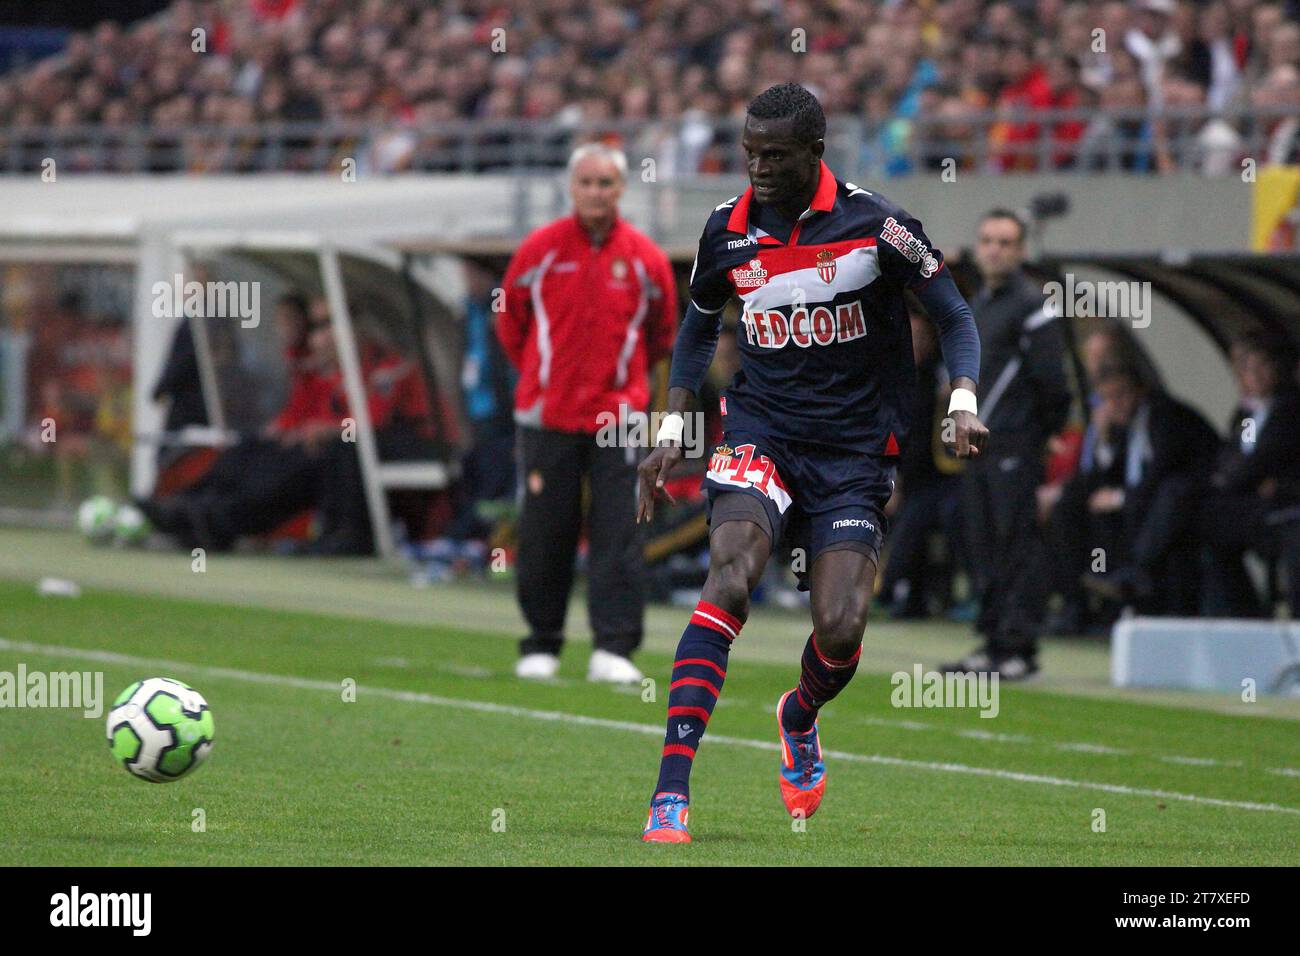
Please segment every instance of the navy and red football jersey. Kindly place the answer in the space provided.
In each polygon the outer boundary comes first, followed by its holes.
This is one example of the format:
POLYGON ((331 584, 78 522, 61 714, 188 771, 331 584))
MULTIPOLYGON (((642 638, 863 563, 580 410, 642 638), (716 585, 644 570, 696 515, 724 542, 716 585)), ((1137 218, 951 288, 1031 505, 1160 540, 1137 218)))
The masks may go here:
POLYGON ((734 295, 743 307, 738 337, 742 365, 724 398, 725 427, 752 430, 786 439, 827 444, 875 454, 896 455, 906 435, 915 376, 910 325, 903 294, 906 288, 918 289, 945 268, 941 253, 933 248, 918 221, 880 195, 835 177, 823 161, 819 184, 808 210, 792 225, 753 201, 752 189, 716 207, 705 226, 690 280, 690 299, 703 314, 718 314, 734 295))

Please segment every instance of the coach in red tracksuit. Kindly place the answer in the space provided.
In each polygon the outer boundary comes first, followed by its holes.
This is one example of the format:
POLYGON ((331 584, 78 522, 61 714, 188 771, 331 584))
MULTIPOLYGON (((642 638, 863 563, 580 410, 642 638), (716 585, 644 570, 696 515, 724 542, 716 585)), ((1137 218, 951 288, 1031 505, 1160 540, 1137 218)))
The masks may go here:
POLYGON ((652 241, 617 215, 626 177, 624 154, 595 142, 576 149, 568 165, 574 213, 535 230, 519 247, 506 272, 504 311, 497 316, 496 331, 507 357, 520 372, 514 407, 519 439, 522 509, 518 530, 518 600, 529 628, 515 672, 521 677, 546 678, 556 674, 577 545, 583 526, 583 478, 588 479, 588 606, 595 644, 588 679, 632 683, 642 678, 628 657, 640 644, 643 628, 642 545, 635 521, 636 471, 640 448, 600 446, 601 413, 644 412, 649 402, 649 369, 671 354, 676 325, 676 291, 667 257, 652 241))

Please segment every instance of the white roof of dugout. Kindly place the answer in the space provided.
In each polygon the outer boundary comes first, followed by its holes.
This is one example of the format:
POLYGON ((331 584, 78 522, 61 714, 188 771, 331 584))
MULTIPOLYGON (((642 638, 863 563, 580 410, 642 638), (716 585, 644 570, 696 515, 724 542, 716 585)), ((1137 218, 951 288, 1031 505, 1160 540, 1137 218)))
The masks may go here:
MULTIPOLYGON (((307 231, 323 239, 354 244, 395 242, 441 235, 451 240, 513 233, 520 199, 518 183, 503 177, 396 177, 346 183, 332 177, 274 176, 242 177, 85 177, 65 173, 50 184, 36 176, 0 182, 0 243, 63 243, 75 241, 126 245, 150 235, 184 230, 307 231)), ((540 180, 528 187, 541 208, 548 208, 555 189, 550 180, 540 180)))

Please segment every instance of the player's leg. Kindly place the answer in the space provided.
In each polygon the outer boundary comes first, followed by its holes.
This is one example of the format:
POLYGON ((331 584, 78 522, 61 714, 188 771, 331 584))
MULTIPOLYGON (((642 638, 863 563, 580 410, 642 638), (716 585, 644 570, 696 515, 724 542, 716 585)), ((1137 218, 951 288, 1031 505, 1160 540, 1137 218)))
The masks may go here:
POLYGON ((794 479, 800 489, 802 510, 807 514, 807 542, 810 565, 809 582, 813 627, 802 654, 799 682, 778 701, 777 719, 782 755, 778 776, 783 801, 792 815, 809 816, 819 807, 827 783, 816 719, 821 708, 841 692, 855 674, 886 526, 884 508, 894 489, 892 462, 887 458, 803 445, 794 479))
POLYGON ((686 814, 691 766, 724 682, 731 643, 737 638, 749 611, 749 594, 759 579, 771 550, 771 522, 760 499, 748 494, 735 492, 718 494, 711 508, 710 567, 702 596, 679 643, 675 657, 669 694, 667 727, 659 776, 643 838, 648 842, 688 842, 686 814))
POLYGON ((590 505, 587 524, 589 537, 587 601, 595 648, 587 677, 591 680, 627 683, 640 682, 642 675, 630 661, 631 654, 641 645, 644 615, 644 580, 643 541, 636 517, 637 471, 638 456, 636 447, 599 447, 591 442, 590 505))
POLYGON ((849 682, 855 671, 865 630, 876 572, 876 560, 873 554, 845 546, 821 553, 814 563, 811 576, 811 606, 814 629, 805 646, 800 681, 783 716, 787 729, 798 732, 810 729, 821 706, 833 699, 849 682))
POLYGON ((552 676, 557 668, 569 595, 573 582, 575 553, 581 529, 581 480, 586 462, 574 436, 531 428, 519 428, 522 504, 518 527, 517 597, 530 634, 520 642, 521 659, 515 673, 526 678, 552 676))
POLYGON ((798 684, 778 701, 778 727, 782 745, 780 784, 783 801, 792 815, 811 816, 817 809, 825 792, 826 776, 817 724, 818 711, 848 685, 857 669, 876 572, 877 553, 868 545, 845 541, 819 553, 812 565, 810 583, 813 630, 804 647, 798 684))

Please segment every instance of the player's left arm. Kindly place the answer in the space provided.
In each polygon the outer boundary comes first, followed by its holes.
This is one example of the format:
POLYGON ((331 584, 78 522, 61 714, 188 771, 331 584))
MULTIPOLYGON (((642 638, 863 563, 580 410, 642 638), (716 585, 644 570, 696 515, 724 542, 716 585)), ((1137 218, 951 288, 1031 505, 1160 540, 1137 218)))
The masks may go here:
POLYGON ((887 218, 878 230, 877 245, 881 269, 884 273, 915 293, 937 330, 942 353, 953 388, 948 411, 953 427, 945 426, 941 435, 946 445, 962 458, 977 456, 988 440, 988 428, 978 419, 976 395, 980 364, 980 345, 978 332, 971 309, 956 287, 941 252, 932 247, 918 220, 894 206, 894 215, 887 218))
POLYGON ((978 419, 976 399, 980 361, 980 342, 972 311, 956 286, 947 267, 943 264, 930 279, 923 279, 913 286, 913 290, 936 327, 945 364, 950 374, 952 389, 949 412, 954 427, 944 429, 943 440, 961 458, 977 456, 988 440, 988 428, 978 419))

